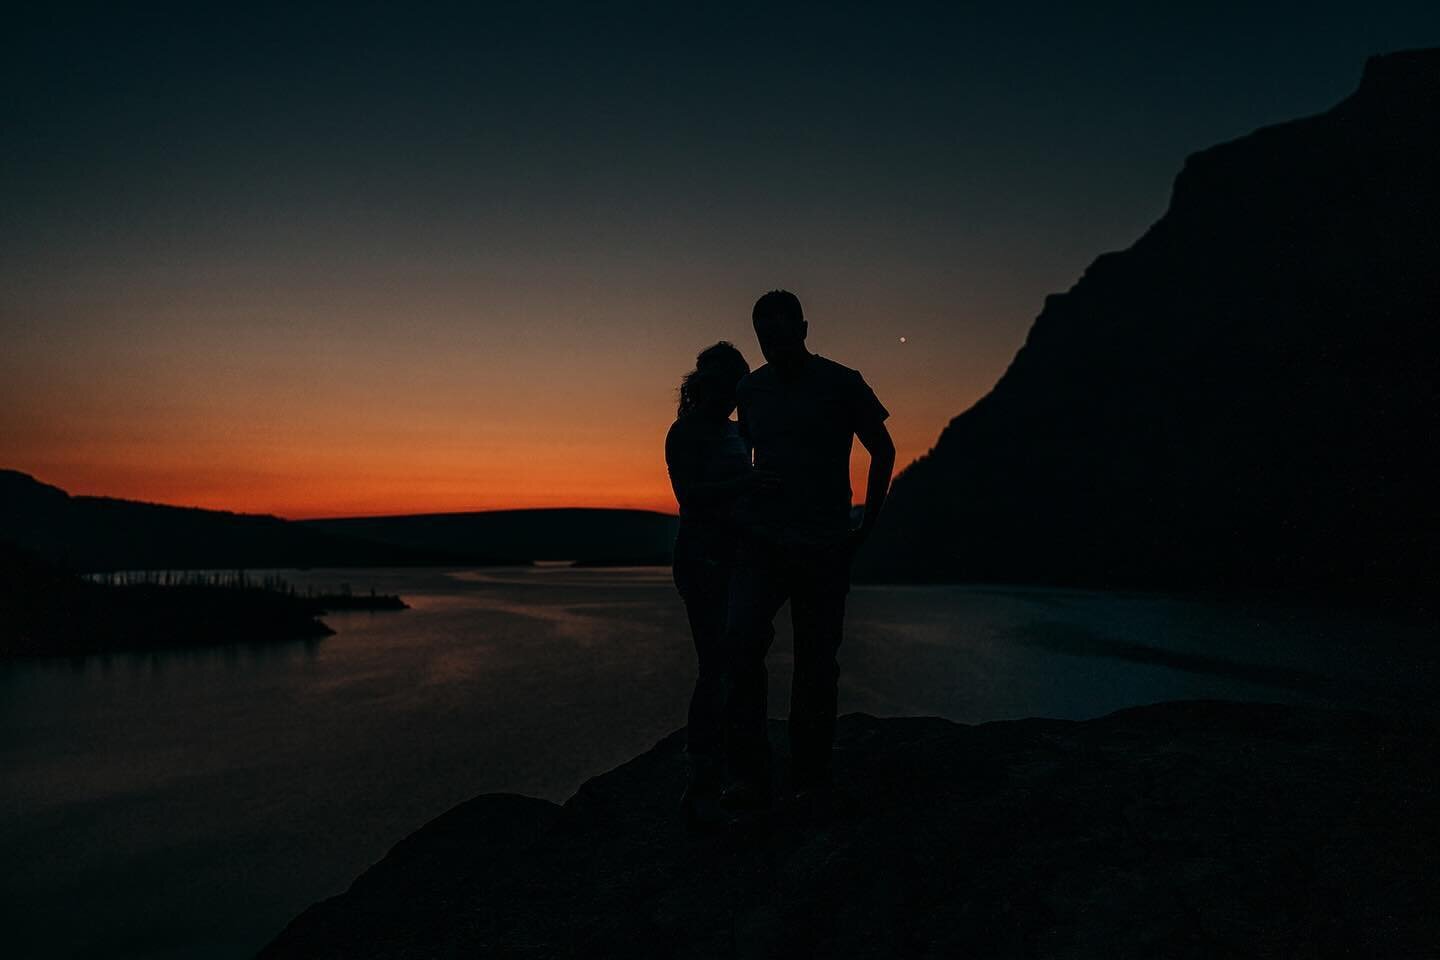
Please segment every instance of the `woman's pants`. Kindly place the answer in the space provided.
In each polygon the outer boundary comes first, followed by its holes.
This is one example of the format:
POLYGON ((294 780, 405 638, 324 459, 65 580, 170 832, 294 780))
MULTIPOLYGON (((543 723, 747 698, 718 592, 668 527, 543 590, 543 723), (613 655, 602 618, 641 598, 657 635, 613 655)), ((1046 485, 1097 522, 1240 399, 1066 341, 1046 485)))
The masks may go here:
POLYGON ((698 671, 689 707, 687 726, 687 750, 691 755, 721 757, 724 745, 726 653, 723 646, 728 612, 729 585, 734 564, 712 557, 682 540, 677 545, 673 571, 675 583, 684 601, 698 661, 698 671))
POLYGON ((728 590, 693 593, 684 598, 698 661, 698 670, 688 712, 687 731, 687 750, 691 755, 722 756, 725 698, 724 672, 726 659, 723 648, 728 590))

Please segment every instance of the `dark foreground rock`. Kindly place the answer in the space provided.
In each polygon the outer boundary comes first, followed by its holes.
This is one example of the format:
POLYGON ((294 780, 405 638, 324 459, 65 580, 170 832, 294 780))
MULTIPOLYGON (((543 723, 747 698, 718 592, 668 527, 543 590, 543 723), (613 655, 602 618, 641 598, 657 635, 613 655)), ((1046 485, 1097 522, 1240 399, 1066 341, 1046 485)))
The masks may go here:
MULTIPOLYGON (((1031 720, 965 726, 930 718, 888 719, 849 714, 839 724, 839 803, 828 824, 812 823, 794 803, 782 803, 770 820, 704 839, 684 835, 675 813, 685 771, 679 733, 625 765, 590 781, 564 806, 515 795, 484 795, 457 807, 402 842, 343 894, 304 911, 262 954, 264 958, 513 956, 522 957, 1390 957, 1432 955, 1440 940, 1436 764, 1430 734, 1375 718, 1267 705, 1188 701, 1140 708, 1085 722, 1031 720)), ((780 750, 783 725, 771 731, 780 750)))

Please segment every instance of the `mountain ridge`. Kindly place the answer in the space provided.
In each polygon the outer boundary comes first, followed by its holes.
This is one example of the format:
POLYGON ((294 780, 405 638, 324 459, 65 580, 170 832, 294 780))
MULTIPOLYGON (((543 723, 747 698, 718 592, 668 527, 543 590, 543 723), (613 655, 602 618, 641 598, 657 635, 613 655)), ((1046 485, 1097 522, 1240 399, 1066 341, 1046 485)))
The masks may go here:
POLYGON ((1427 491, 1440 482, 1434 451, 1439 405, 1433 374, 1440 306, 1440 181, 1431 164, 1440 148, 1440 48, 1371 57, 1356 92, 1322 114, 1275 124, 1191 155, 1177 176, 1166 212, 1127 249, 1101 254, 1067 292, 1049 296, 1019 351, 992 390, 946 426, 932 448, 898 475, 885 518, 860 561, 861 574, 876 579, 1005 580, 1097 586, 1177 587, 1416 595, 1432 588, 1440 547, 1440 520, 1427 491))

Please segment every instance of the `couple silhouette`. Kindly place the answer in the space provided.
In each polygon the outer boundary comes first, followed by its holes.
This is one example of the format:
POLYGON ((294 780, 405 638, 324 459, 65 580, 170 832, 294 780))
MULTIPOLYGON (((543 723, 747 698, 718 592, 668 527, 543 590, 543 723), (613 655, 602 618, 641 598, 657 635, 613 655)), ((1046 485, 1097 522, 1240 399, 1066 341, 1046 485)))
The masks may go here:
POLYGON ((874 527, 889 488, 896 452, 884 422, 889 414, 859 373, 806 349, 808 326, 796 295, 779 289, 755 302, 751 320, 766 363, 752 372, 736 346, 725 341, 703 350, 680 386, 677 418, 665 438, 666 463, 681 515, 674 556, 674 581, 686 607, 699 664, 687 722, 688 784, 682 802, 687 828, 699 831, 723 826, 738 812, 768 809, 774 802, 776 781, 767 732, 767 653, 774 635, 773 621, 783 603, 791 602, 794 660, 789 729, 792 762, 786 788, 817 814, 829 809, 833 787, 831 756, 837 706, 838 660, 852 557, 874 527), (863 517, 853 525, 849 465, 852 442, 857 436, 870 457, 863 517))

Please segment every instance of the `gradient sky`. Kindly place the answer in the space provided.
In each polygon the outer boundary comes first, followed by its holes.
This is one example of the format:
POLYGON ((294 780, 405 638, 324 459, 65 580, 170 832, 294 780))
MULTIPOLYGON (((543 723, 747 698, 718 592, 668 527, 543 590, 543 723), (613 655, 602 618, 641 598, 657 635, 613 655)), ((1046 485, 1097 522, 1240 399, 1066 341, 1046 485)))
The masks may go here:
POLYGON ((1098 253, 1127 246, 1162 212, 1184 155, 1266 124, 1323 110, 1353 90, 1367 54, 1440 43, 1440 4, 1124 4, 889 4, 864 5, 622 4, 223 6, 110 4, 10 15, 0 36, 0 463, 76 492, 303 517, 571 504, 673 509, 661 453, 677 382, 699 348, 725 337, 759 362, 748 316, 754 297, 775 286, 797 291, 811 320, 811 349, 860 369, 890 409, 901 464, 926 451, 946 422, 988 390, 1012 358, 1046 293, 1066 290, 1098 253))

